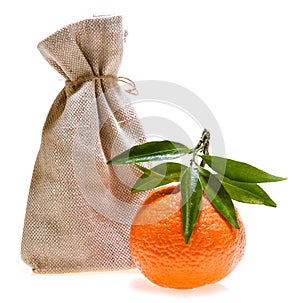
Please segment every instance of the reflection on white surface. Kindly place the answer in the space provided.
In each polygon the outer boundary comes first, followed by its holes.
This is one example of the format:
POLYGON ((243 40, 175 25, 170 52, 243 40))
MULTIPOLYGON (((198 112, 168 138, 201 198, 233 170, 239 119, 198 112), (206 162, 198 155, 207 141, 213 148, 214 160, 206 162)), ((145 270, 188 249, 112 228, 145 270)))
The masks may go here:
POLYGON ((198 297, 207 296, 224 295, 229 293, 229 291, 226 287, 219 283, 212 284, 192 289, 186 290, 180 290, 160 287, 152 283, 145 278, 143 276, 139 275, 131 281, 130 286, 131 290, 140 291, 145 293, 155 293, 161 295, 173 296, 180 297, 198 297))

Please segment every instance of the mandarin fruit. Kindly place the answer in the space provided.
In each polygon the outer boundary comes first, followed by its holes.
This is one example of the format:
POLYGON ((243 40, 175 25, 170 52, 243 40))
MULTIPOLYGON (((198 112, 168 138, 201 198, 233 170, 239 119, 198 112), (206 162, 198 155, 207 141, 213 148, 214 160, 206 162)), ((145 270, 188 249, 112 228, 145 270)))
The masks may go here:
POLYGON ((181 213, 181 197, 179 185, 169 185, 153 190, 149 195, 136 213, 130 232, 130 247, 133 259, 136 265, 149 280, 158 285, 169 288, 184 289, 194 288, 219 281, 230 273, 237 265, 243 256, 245 247, 245 230, 239 215, 237 212, 240 229, 235 229, 218 213, 205 194, 203 194, 200 214, 188 244, 184 242, 181 213))

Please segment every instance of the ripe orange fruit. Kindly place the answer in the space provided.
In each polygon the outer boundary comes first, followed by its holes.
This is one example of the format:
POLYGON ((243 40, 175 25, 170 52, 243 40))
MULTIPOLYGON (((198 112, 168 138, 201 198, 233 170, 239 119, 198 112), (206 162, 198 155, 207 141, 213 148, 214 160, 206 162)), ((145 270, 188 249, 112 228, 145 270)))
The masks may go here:
POLYGON ((200 215, 188 244, 185 244, 182 226, 181 211, 181 198, 179 185, 158 188, 151 192, 139 209, 133 221, 130 233, 130 248, 134 262, 143 274, 152 282, 164 287, 183 289, 193 288, 216 282, 228 275, 237 265, 243 256, 245 245, 245 230, 238 213, 237 213, 240 230, 234 228, 218 213, 205 194, 203 194, 200 215))

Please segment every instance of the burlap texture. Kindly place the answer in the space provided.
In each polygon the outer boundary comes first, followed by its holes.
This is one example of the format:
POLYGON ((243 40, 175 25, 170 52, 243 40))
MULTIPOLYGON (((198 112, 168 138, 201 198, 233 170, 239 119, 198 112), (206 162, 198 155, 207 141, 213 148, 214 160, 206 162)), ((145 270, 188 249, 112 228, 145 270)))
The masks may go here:
MULTIPOLYGON (((129 230, 135 212, 145 195, 131 195, 130 190, 138 174, 134 168, 129 166, 107 167, 106 160, 132 146, 146 140, 139 120, 127 96, 113 79, 98 79, 80 84, 76 87, 66 87, 59 93, 50 110, 43 129, 41 144, 34 169, 29 193, 22 240, 21 257, 37 273, 59 273, 85 271, 129 269, 134 266, 129 249, 129 230)), ((75 81, 79 78, 106 75, 117 76, 123 50, 122 16, 106 16, 85 20, 66 26, 40 43, 38 48, 47 61, 67 80, 75 81)))

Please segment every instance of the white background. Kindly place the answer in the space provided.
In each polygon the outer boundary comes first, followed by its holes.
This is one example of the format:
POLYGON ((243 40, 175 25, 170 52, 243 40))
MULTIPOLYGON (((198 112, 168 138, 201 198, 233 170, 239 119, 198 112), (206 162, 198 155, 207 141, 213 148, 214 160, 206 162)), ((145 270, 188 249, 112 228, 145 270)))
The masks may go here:
POLYGON ((178 302, 271 302, 275 299, 291 303, 300 301, 298 289, 299 275, 299 188, 297 176, 299 168, 299 134, 300 62, 300 1, 259 0, 243 1, 239 0, 181 1, 156 0, 146 1, 88 1, 28 1, 2 1, 0 5, 1 57, 0 121, 1 125, 1 183, 0 223, 1 241, 0 274, 0 302, 60 302, 119 302, 178 302), (63 86, 61 78, 48 64, 37 51, 36 44, 61 27, 70 23, 102 13, 120 13, 124 15, 129 34, 120 74, 136 80, 164 80, 177 83, 193 91, 210 107, 221 127, 226 145, 226 153, 228 157, 249 162, 272 173, 289 177, 288 181, 265 186, 278 205, 276 209, 238 204, 247 232, 247 251, 242 261, 233 273, 217 284, 188 291, 177 291, 160 288, 150 283, 136 270, 124 273, 107 273, 41 276, 32 274, 30 270, 20 259, 19 255, 23 222, 32 170, 39 146, 42 127, 48 111, 56 95, 63 86))

